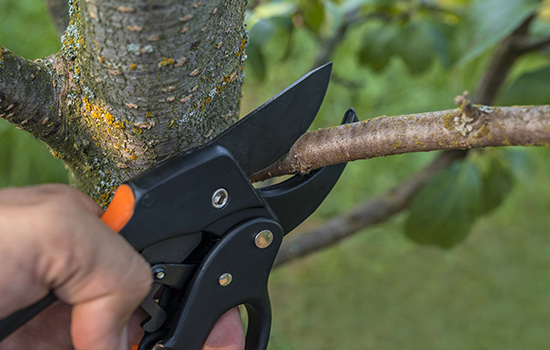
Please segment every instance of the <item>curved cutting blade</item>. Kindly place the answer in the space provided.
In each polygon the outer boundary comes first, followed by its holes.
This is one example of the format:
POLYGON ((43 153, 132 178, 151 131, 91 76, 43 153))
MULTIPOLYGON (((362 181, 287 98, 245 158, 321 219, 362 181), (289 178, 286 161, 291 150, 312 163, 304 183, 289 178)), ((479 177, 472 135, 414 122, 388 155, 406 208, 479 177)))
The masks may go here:
MULTIPOLYGON (((316 170, 306 175, 297 175, 279 184, 259 189, 259 193, 277 216, 279 222, 283 229, 285 236, 314 212, 327 196, 338 180, 347 163, 343 163, 324 167, 316 170)), ((354 123, 358 121, 355 111, 351 108, 345 113, 342 124, 354 123)))
POLYGON ((287 153, 293 144, 310 126, 322 104, 329 81, 332 64, 329 63, 310 72, 226 130, 209 143, 223 146, 230 151, 245 173, 249 176, 270 166, 287 153))

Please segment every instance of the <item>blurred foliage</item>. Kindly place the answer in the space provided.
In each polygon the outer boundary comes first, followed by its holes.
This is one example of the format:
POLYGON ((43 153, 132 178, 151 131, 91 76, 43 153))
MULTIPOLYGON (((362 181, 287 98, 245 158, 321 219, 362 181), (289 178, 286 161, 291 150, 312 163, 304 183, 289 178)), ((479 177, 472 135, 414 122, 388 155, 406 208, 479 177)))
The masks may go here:
MULTIPOLYGON (((270 284, 275 318, 270 350, 308 349, 539 349, 546 348, 549 340, 545 325, 550 321, 550 281, 548 273, 550 186, 548 179, 550 156, 548 149, 499 148, 471 151, 466 159, 437 174, 416 197, 409 211, 384 224, 319 253, 284 267, 274 273, 270 284)), ((550 37, 550 1, 512 0, 343 0, 337 1, 251 0, 247 21, 251 39, 242 112, 247 112, 311 68, 333 39, 337 40, 334 51, 326 59, 334 61, 333 78, 323 106, 314 127, 335 125, 344 111, 352 105, 357 111, 360 119, 454 108, 453 97, 468 89, 473 96, 499 41, 512 32, 531 14, 536 14, 529 31, 531 41, 550 37)), ((351 163, 329 198, 312 218, 300 228, 304 231, 372 196, 384 193, 428 164, 434 154, 419 153, 351 163)), ((517 62, 505 81, 495 105, 549 104, 550 51, 549 47, 523 55, 517 62)))
MULTIPOLYGON (((278 83, 278 77, 286 76, 298 66, 302 74, 337 40, 333 54, 326 58, 335 60, 333 80, 327 98, 329 106, 324 108, 320 120, 325 124, 335 124, 325 120, 326 116, 340 113, 350 105, 355 107, 361 118, 453 108, 452 97, 464 90, 475 90, 497 44, 531 16, 537 16, 531 26, 531 41, 550 37, 550 2, 534 0, 416 1, 412 0, 322 0, 310 1, 290 0, 252 1, 247 19, 250 36, 248 71, 256 82, 278 83)), ((414 201, 404 231, 407 236, 420 243, 450 248, 466 239, 471 228, 482 215, 489 214, 503 202, 515 183, 508 166, 502 165, 495 155, 475 158, 477 151, 461 164, 446 170, 431 180, 414 201)), ((523 55, 507 80, 497 103, 502 105, 517 104, 550 104, 550 96, 547 92, 550 76, 550 49, 523 55)), ((416 162, 406 162, 400 169, 409 174, 416 169, 416 162)), ((394 168, 391 161, 384 161, 383 167, 394 168)), ((384 183, 395 183, 386 175, 384 183)), ((426 159, 422 154, 417 159, 426 159)))
MULTIPOLYGON (((68 182, 67 175, 62 161, 53 158, 44 144, 26 132, 18 130, 12 125, 0 119, 0 187, 21 186, 49 182, 68 182)), ((0 45, 28 59, 34 59, 55 53, 60 48, 60 41, 48 15, 47 10, 43 2, 39 0, 0 0, 0 45)))
POLYGON ((2 120, 0 124, 0 187, 17 186, 22 186, 42 183, 59 182, 67 183, 67 174, 62 162, 52 157, 47 148, 42 142, 35 139, 29 134, 16 129, 10 124, 2 120))
POLYGON ((60 47, 60 40, 47 12, 44 2, 40 0, 0 0, 0 45, 28 59, 37 59, 54 53, 58 51, 60 47))

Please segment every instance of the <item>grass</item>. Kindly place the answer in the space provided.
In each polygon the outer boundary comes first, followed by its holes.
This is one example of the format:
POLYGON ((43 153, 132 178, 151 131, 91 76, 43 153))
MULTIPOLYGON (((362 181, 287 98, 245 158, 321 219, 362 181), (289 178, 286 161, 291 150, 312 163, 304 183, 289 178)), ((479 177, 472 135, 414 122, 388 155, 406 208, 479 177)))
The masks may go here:
POLYGON ((273 337, 270 350, 313 349, 420 349, 424 350, 485 349, 547 349, 550 338, 546 328, 550 320, 550 275, 548 271, 550 256, 550 215, 550 190, 547 181, 550 168, 548 161, 549 149, 532 150, 536 163, 536 171, 530 174, 529 181, 520 182, 505 203, 489 217, 478 222, 465 244, 449 251, 416 245, 408 240, 401 234, 404 216, 365 232, 327 250, 274 271, 270 285, 274 314, 273 337))

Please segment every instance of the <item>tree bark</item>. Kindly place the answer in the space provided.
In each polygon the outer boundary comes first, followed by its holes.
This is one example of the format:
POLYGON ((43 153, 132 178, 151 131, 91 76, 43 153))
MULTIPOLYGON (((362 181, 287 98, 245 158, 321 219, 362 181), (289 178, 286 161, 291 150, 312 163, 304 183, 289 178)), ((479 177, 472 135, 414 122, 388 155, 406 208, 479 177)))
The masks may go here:
POLYGON ((3 49, 0 64, 0 106, 4 117, 47 143, 56 157, 63 159, 69 171, 72 183, 92 196, 103 206, 107 205, 113 192, 120 183, 173 155, 208 141, 237 120, 241 93, 247 36, 244 28, 245 0, 183 1, 173 0, 154 5, 146 1, 72 0, 68 2, 70 22, 62 39, 63 47, 59 53, 37 62, 29 62, 3 49))

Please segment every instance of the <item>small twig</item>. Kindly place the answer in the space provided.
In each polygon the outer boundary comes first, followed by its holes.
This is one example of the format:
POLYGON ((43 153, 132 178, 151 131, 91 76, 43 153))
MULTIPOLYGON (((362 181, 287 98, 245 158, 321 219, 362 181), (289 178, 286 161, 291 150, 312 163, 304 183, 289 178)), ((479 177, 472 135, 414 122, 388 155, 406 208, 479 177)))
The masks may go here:
POLYGON ((545 37, 547 38, 542 38, 531 42, 527 42, 519 45, 518 49, 521 50, 522 53, 526 53, 542 49, 548 46, 550 46, 550 37, 545 37))

